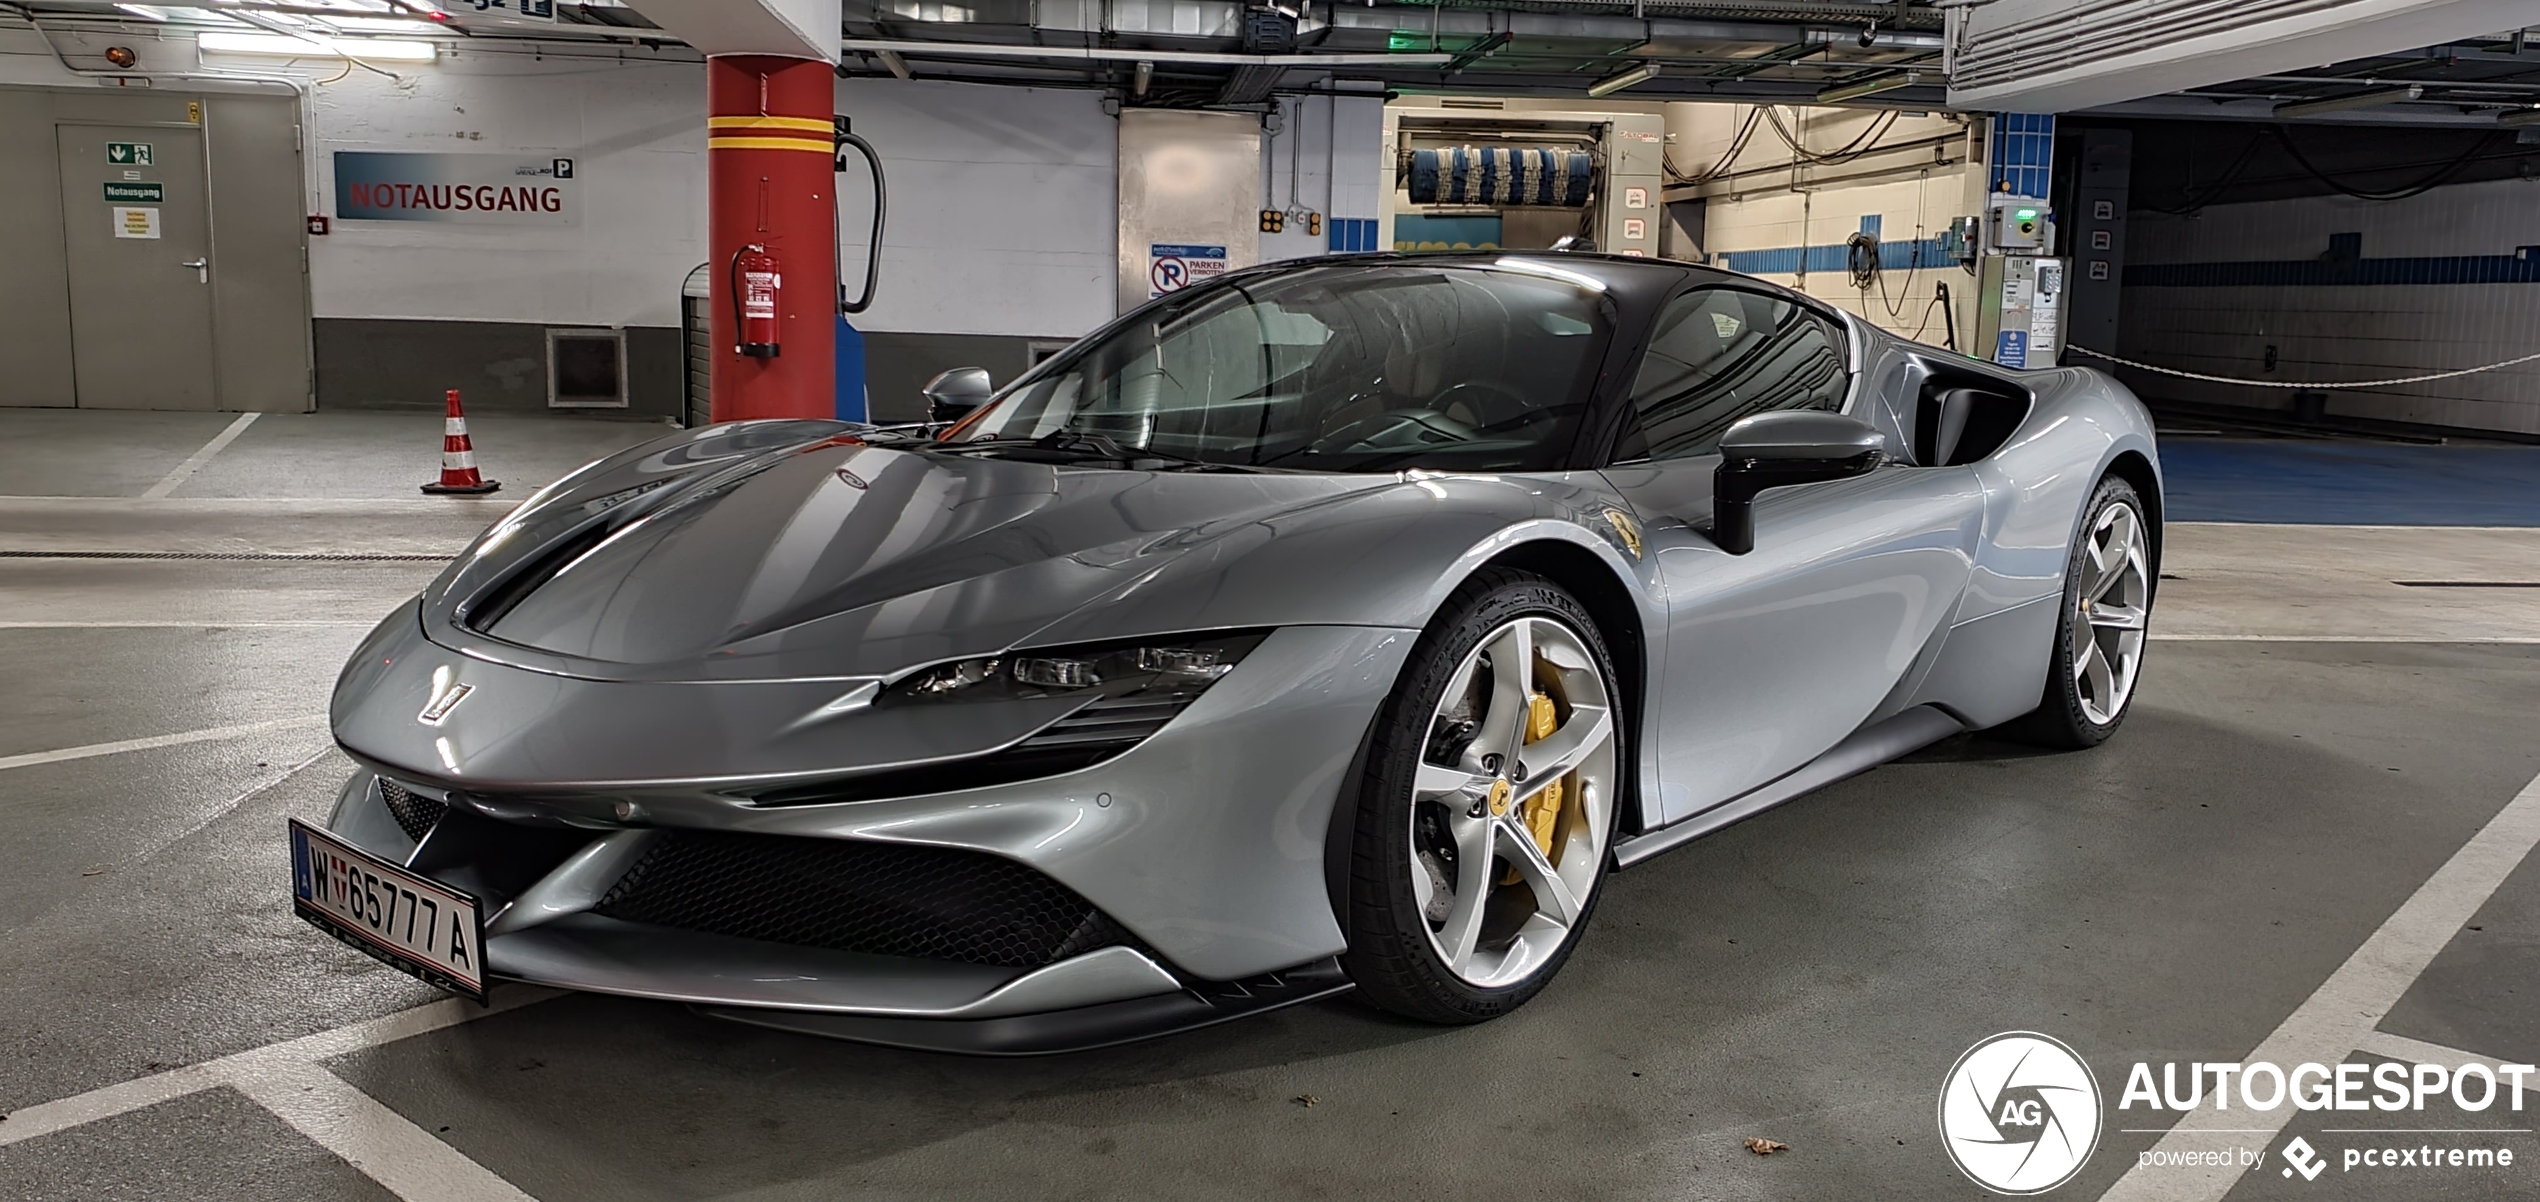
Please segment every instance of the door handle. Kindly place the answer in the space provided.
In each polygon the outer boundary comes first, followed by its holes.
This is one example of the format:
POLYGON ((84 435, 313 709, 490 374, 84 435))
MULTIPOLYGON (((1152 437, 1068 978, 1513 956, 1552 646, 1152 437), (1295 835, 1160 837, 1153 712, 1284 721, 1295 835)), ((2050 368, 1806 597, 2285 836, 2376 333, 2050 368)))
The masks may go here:
POLYGON ((208 258, 198 258, 197 259, 180 263, 181 267, 196 269, 198 276, 198 283, 208 284, 208 258))

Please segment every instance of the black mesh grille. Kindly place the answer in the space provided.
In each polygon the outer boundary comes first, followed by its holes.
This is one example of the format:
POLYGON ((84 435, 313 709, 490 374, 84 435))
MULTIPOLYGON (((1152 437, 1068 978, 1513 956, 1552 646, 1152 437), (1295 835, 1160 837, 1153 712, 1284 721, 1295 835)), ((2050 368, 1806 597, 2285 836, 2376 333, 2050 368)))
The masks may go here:
POLYGON ((446 802, 416 793, 397 783, 382 777, 378 782, 383 800, 402 831, 411 839, 419 843, 433 829, 447 810, 446 802))
POLYGON ((1116 922, 1069 889, 1026 865, 985 853, 815 838, 682 831, 667 833, 598 903, 596 913, 628 921, 805 946, 1013 967, 1036 967, 1130 938, 1116 922))

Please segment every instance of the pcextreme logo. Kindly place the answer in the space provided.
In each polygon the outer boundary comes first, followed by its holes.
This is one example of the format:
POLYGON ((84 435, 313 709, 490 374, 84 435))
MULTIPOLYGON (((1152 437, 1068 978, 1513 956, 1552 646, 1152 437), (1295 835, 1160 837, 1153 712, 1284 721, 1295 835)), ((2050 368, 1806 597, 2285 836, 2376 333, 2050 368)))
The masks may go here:
POLYGON ((1959 1170, 1982 1187, 2006 1195, 2033 1195, 2053 1190, 2075 1176, 2095 1148, 2101 1132, 2102 1099, 2094 1074, 2077 1053, 2056 1038, 2032 1032, 2015 1031, 1993 1035, 1964 1052, 1945 1078, 1938 1105, 1938 1121, 1944 1147, 1959 1170))

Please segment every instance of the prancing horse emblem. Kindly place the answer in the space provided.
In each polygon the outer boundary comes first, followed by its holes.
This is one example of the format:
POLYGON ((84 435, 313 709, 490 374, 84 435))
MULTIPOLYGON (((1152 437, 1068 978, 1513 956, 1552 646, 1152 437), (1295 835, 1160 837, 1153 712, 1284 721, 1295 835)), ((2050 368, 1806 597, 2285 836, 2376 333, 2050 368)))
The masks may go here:
POLYGON ((419 721, 427 725, 438 725, 473 689, 472 685, 461 683, 453 683, 436 695, 418 715, 419 721))

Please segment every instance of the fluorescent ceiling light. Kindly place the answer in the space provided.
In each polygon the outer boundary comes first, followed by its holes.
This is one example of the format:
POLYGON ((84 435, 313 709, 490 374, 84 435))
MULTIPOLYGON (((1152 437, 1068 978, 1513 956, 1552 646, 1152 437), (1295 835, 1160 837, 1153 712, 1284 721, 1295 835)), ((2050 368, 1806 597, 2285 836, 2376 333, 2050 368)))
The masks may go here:
POLYGON ((329 15, 320 19, 325 25, 344 32, 366 34, 392 34, 425 35, 437 32, 438 28, 433 22, 409 18, 387 17, 358 17, 329 15))
POLYGON ((2278 104, 2273 110, 2273 115, 2280 118, 2305 117, 2353 110, 2418 99, 2424 94, 2421 86, 2411 86, 2369 90, 2331 98, 2278 104))
POLYGON ((1605 285, 1596 278, 1574 270, 1528 260, 1502 257, 1492 264, 1497 269, 1563 282, 1593 293, 1604 293, 1605 285))
POLYGON ((198 34, 197 47, 204 52, 285 57, 336 56, 370 61, 431 62, 437 57, 437 46, 432 42, 408 40, 337 38, 315 35, 300 37, 261 33, 214 32, 198 34))
POLYGON ((1914 85, 1920 81, 1916 72, 1895 72, 1824 88, 1815 95, 1820 104, 1834 104, 1860 97, 1914 85))
POLYGON ((1659 74, 1660 68, 1656 63, 1644 62, 1634 67, 1599 80, 1589 86, 1586 91, 1587 97, 1600 98, 1631 87, 1647 80, 1659 74))
POLYGON ((164 10, 147 4, 129 3, 116 3, 116 8, 132 15, 156 22, 165 22, 168 18, 168 13, 164 10))

